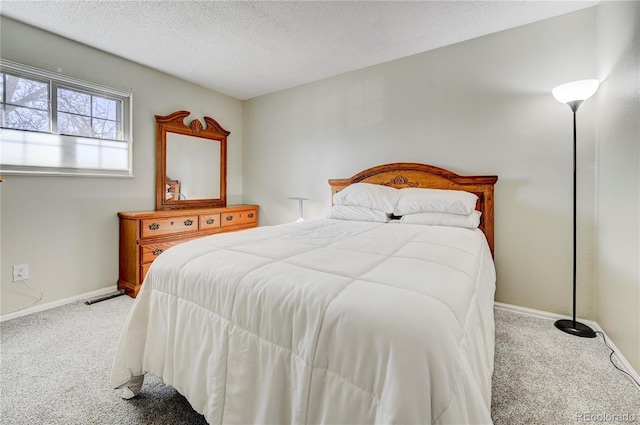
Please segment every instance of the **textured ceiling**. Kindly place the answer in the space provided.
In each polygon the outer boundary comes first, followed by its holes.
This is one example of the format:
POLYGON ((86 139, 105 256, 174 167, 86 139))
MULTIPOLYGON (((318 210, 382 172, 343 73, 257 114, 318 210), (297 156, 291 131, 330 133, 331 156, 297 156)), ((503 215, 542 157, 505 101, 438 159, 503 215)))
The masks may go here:
POLYGON ((0 0, 0 13, 4 15, 240 99, 250 98, 433 49, 596 5, 598 1, 329 1, 25 1, 0 0))

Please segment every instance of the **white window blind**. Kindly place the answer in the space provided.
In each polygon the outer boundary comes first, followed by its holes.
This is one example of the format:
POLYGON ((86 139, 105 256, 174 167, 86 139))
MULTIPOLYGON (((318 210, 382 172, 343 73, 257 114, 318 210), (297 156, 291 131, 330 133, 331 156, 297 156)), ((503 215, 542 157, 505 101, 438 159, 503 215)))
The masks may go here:
POLYGON ((0 120, 0 174, 42 174, 132 176, 131 106, 132 94, 4 60, 0 60, 0 105, 2 109, 0 120))

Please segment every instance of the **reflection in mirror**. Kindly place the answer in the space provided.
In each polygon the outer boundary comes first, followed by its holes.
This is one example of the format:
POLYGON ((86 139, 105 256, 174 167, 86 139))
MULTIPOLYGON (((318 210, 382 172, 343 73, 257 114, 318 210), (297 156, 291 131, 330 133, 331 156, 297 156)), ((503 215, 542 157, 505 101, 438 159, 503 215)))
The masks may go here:
POLYGON ((226 147, 227 137, 230 133, 219 125, 213 118, 204 116, 204 124, 196 118, 187 125, 184 120, 191 114, 187 111, 178 111, 166 116, 156 115, 156 209, 203 208, 226 207, 226 147))
POLYGON ((177 181, 177 188, 171 191, 169 186, 167 198, 171 200, 192 200, 220 198, 220 174, 218 164, 220 164, 220 141, 205 139, 174 133, 168 133, 166 139, 166 174, 168 178, 177 181))
POLYGON ((180 182, 177 180, 171 179, 167 176, 165 180, 166 182, 166 188, 165 201, 172 201, 181 199, 180 188, 180 182))

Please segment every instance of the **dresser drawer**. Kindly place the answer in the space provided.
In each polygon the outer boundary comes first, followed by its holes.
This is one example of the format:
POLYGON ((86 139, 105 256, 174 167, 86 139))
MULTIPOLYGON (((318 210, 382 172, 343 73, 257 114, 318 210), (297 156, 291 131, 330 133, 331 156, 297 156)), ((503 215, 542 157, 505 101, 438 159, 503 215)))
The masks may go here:
POLYGON ((117 284, 119 289, 123 289, 128 296, 136 297, 139 291, 151 265, 159 255, 174 246, 193 239, 220 233, 232 232, 257 226, 259 206, 246 204, 226 207, 148 211, 118 212, 120 224, 119 235, 119 274, 117 284))
POLYGON ((171 247, 183 242, 185 241, 181 239, 176 241, 167 242, 151 244, 141 246, 141 264, 150 263, 154 261, 157 256, 171 247))
POLYGON ((257 223, 258 218, 256 210, 243 210, 245 211, 226 212, 221 214, 221 223, 222 227, 233 226, 242 224, 257 223))
POLYGON ((186 215, 167 218, 141 220, 141 237, 144 238, 190 231, 198 231, 198 215, 186 215))
POLYGON ((199 216, 199 226, 200 230, 215 228, 221 227, 220 217, 221 218, 220 212, 216 214, 208 214, 199 216))

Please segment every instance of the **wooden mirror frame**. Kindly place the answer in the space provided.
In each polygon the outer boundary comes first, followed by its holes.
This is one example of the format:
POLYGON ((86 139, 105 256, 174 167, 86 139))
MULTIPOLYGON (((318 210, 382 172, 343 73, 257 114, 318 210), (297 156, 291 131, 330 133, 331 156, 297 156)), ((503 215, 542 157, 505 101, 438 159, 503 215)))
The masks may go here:
POLYGON ((198 119, 194 119, 188 126, 184 122, 185 118, 190 115, 190 111, 178 111, 166 116, 155 115, 156 125, 156 210, 195 208, 205 208, 226 207, 226 181, 227 167, 226 158, 227 136, 231 133, 219 125, 213 118, 205 116, 206 129, 198 119), (167 133, 172 133, 213 140, 220 142, 220 197, 211 199, 166 200, 166 184, 167 178, 166 167, 167 163, 166 152, 167 133))

